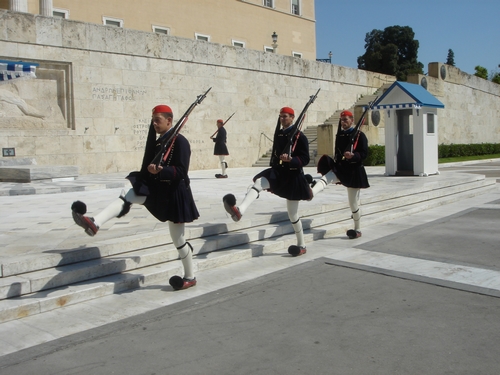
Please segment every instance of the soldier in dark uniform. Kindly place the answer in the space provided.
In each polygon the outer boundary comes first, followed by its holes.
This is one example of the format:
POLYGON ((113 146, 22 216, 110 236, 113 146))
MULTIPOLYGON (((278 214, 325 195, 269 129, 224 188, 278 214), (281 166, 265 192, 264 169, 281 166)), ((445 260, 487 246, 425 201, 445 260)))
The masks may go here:
POLYGON ((354 118, 352 112, 346 110, 341 113, 339 126, 336 137, 335 146, 335 155, 333 159, 327 155, 323 155, 318 162, 317 170, 323 175, 320 179, 314 181, 314 185, 312 189, 314 196, 323 190, 330 183, 339 183, 347 187, 348 199, 354 223, 354 229, 349 229, 346 234, 350 239, 361 238, 360 222, 361 216, 359 200, 360 196, 360 189, 368 188, 369 186, 367 175, 362 161, 368 156, 368 141, 366 135, 360 131, 355 133, 354 118))
POLYGON ((214 149, 214 155, 218 156, 219 158, 222 171, 222 174, 216 174, 215 177, 218 178, 227 178, 226 170, 227 168, 227 164, 224 157, 229 155, 229 153, 226 145, 227 139, 227 133, 224 127, 224 121, 218 118, 217 123, 218 130, 217 130, 215 138, 212 135, 211 138, 215 142, 214 149))
POLYGON ((109 220, 115 217, 121 217, 128 213, 132 204, 143 204, 154 217, 163 222, 168 221, 170 236, 179 253, 185 273, 183 278, 175 276, 170 279, 170 284, 176 289, 185 289, 196 285, 192 260, 192 247, 184 238, 184 225, 198 219, 199 214, 192 195, 188 173, 191 151, 189 142, 183 135, 178 134, 173 144, 171 151, 163 165, 158 166, 150 163, 161 149, 161 141, 169 137, 169 132, 172 128, 173 116, 170 106, 160 105, 153 108, 151 125, 149 131, 141 171, 131 173, 127 176, 133 187, 113 202, 100 213, 92 217, 85 216, 86 210, 85 203, 78 201, 73 203, 72 212, 75 223, 83 228, 88 235, 92 236, 96 235, 100 227, 109 220))
POLYGON ((281 197, 286 199, 288 215, 294 229, 298 245, 289 247, 289 253, 294 256, 305 254, 306 250, 301 220, 298 214, 299 200, 311 200, 312 192, 303 172, 303 168, 309 163, 309 147, 307 137, 299 131, 295 149, 289 154, 285 149, 293 131, 294 110, 289 107, 285 107, 280 110, 279 122, 274 135, 272 154, 269 168, 259 173, 253 178, 254 184, 248 192, 240 205, 236 206, 236 199, 234 195, 228 193, 223 199, 224 207, 234 221, 239 221, 250 204, 257 198, 262 190, 267 190, 281 197))

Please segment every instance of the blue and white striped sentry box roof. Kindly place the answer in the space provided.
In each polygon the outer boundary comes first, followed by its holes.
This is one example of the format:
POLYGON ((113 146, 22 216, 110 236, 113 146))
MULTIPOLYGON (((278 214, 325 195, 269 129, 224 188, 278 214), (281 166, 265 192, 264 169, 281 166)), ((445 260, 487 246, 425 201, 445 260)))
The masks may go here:
POLYGON ((416 108, 428 107, 437 108, 444 108, 444 104, 440 101, 424 88, 419 85, 405 82, 395 81, 373 105, 372 109, 393 109, 416 108))

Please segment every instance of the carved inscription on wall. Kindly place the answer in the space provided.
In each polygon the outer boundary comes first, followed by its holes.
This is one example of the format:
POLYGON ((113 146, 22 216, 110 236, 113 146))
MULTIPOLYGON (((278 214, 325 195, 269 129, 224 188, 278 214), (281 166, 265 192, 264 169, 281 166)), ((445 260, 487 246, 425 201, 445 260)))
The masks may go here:
MULTIPOLYGON (((193 137, 196 135, 185 135, 188 139, 190 143, 192 152, 193 151, 198 150, 203 150, 206 148, 205 144, 207 143, 206 141, 202 139, 197 139, 193 137)), ((211 139, 210 142, 212 142, 211 139)))
POLYGON ((138 124, 133 125, 133 132, 137 139, 135 147, 135 151, 144 151, 148 133, 151 120, 149 119, 141 119, 138 124))
POLYGON ((119 87, 111 85, 95 85, 92 89, 92 99, 96 100, 111 101, 131 101, 142 100, 145 95, 147 94, 147 90, 143 88, 119 87))

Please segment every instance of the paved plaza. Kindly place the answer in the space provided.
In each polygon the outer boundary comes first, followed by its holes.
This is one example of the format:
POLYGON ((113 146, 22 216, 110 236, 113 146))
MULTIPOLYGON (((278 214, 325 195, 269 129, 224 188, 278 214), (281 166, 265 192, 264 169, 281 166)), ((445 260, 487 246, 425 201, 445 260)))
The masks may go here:
MULTIPOLYGON (((363 237, 352 241, 341 235, 310 242, 306 256, 291 258, 285 253, 278 252, 199 272, 197 287, 181 292, 173 292, 167 282, 99 298, 40 314, 0 324, 0 374, 9 374, 415 374, 496 374, 500 365, 497 349, 500 330, 500 268, 498 241, 500 229, 500 190, 496 187, 483 194, 363 228, 363 237)), ((86 244, 88 240, 70 220, 69 206, 75 197, 84 197, 96 209, 101 208, 126 185, 118 174, 65 183, 66 187, 50 194, 42 193, 40 183, 28 187, 38 194, 11 195, 16 186, 0 183, 2 211, 0 218, 5 257, 19 256, 19 252, 39 252, 86 244)), ((233 192, 238 198, 242 197, 257 169, 228 170, 230 177, 220 189, 220 196, 205 197, 201 187, 221 183, 211 176, 218 171, 192 171, 193 189, 203 220, 229 222, 218 201, 225 192, 233 192)), ((131 212, 133 220, 116 220, 102 233, 104 240, 131 229, 139 233, 156 224, 140 206, 131 212)), ((500 161, 494 160, 441 168, 440 178, 453 178, 455 173, 483 174, 489 179, 500 179, 500 161)), ((392 189, 399 189, 410 180, 424 184, 434 177, 397 180, 384 177, 381 167, 369 167, 368 171, 372 187, 362 192, 362 198, 392 189)), ((284 210, 284 202, 268 194, 263 194, 247 214, 258 216, 260 211, 284 210)), ((341 187, 329 186, 320 201, 347 199, 341 187)))

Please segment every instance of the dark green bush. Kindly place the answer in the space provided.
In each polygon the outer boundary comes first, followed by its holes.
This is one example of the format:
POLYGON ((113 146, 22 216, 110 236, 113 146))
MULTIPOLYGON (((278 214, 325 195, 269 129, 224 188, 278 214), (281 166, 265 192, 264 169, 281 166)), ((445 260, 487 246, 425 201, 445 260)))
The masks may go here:
MULTIPOLYGON (((438 145, 438 159, 456 157, 485 155, 500 154, 500 143, 483 143, 479 144, 452 144, 446 145, 444 144, 438 145)), ((367 166, 385 165, 385 146, 377 145, 371 145, 369 148, 368 156, 363 164, 367 166)))
POLYGON ((368 155, 364 162, 363 163, 364 165, 369 166, 384 165, 385 163, 385 146, 377 145, 370 145, 369 148, 368 155))
POLYGON ((442 144, 438 146, 438 158, 445 158, 467 156, 485 155, 496 154, 500 153, 500 144, 496 143, 482 143, 480 144, 452 144, 446 145, 442 144))

